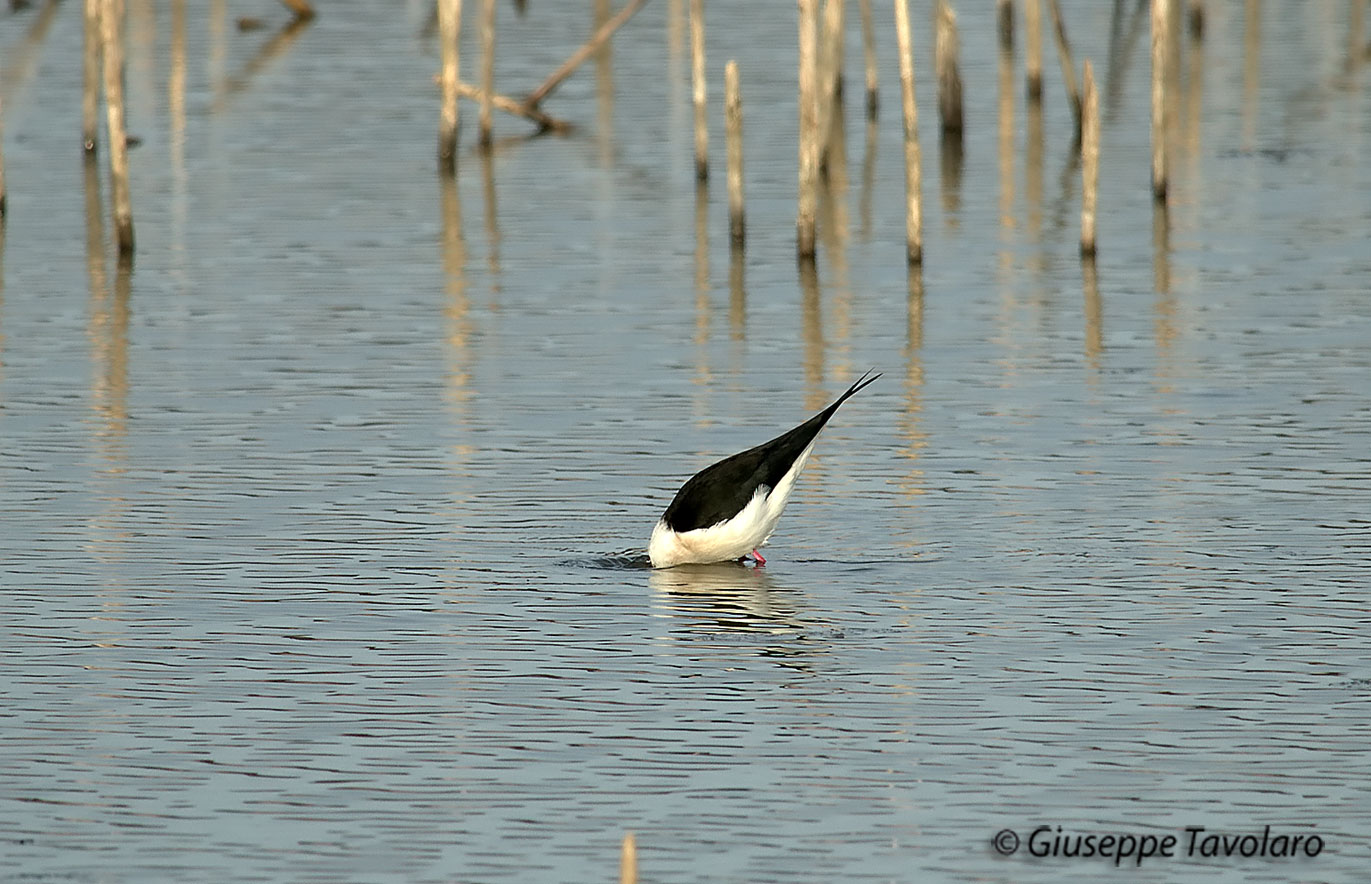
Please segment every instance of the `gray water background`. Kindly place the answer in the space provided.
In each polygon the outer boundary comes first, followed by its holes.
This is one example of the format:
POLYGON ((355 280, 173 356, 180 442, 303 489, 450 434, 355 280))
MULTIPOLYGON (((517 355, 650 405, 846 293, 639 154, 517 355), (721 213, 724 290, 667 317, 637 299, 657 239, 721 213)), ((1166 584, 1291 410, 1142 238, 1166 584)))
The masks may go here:
MULTIPOLYGON (((794 263, 794 5, 710 4, 709 58, 715 174, 701 200, 694 183, 683 3, 652 2, 545 106, 579 125, 574 135, 527 140, 524 122, 499 116, 493 156, 476 153, 470 103, 455 185, 435 174, 436 52, 425 3, 328 2, 308 27, 283 31, 284 9, 130 1, 127 75, 137 262, 122 273, 111 256, 107 182, 91 187, 79 155, 81 14, 73 1, 0 13, 0 83, 10 204, 0 279, 0 879, 18 881, 597 881, 613 879, 622 832, 636 831, 645 881, 1361 881, 1371 866, 1371 619, 1367 616, 1371 429, 1371 83, 1342 2, 1210 3, 1204 42, 1184 44, 1170 212, 1157 215, 1148 188, 1148 31, 1133 3, 1064 2, 1074 48, 1100 71, 1104 117, 1099 261, 1093 282, 1077 260, 1079 177, 1050 36, 1042 118, 1023 105, 1021 29, 1003 131, 991 4, 960 6, 968 130, 960 168, 935 137, 928 4, 913 2, 925 169, 926 266, 912 286, 904 265, 903 174, 890 6, 879 2, 882 114, 872 129, 863 120, 855 4, 850 4, 846 149, 824 201, 817 275, 805 278, 794 263), (826 430, 760 570, 728 566, 658 572, 611 566, 636 549, 680 482, 706 464, 799 422, 871 366, 886 372, 826 430), (1123 873, 1106 861, 997 857, 990 836, 1041 824, 1081 833, 1291 832, 1326 840, 1316 859, 1157 860, 1123 873), (728 58, 743 71, 749 226, 745 259, 729 261, 719 94, 728 58), (263 16, 267 30, 238 33, 237 14, 263 16)), ((497 84, 514 95, 533 88, 591 29, 589 3, 534 3, 523 20, 501 4, 497 84)), ((474 77, 476 7, 468 2, 464 71, 474 77)))

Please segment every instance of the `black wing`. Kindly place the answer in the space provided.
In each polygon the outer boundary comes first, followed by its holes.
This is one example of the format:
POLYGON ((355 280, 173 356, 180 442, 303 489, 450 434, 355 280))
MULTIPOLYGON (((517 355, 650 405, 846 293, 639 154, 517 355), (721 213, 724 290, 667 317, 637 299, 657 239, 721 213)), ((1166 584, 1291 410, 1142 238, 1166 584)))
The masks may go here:
POLYGON ((682 486, 662 517, 669 528, 681 532, 710 527, 731 518, 744 508, 760 486, 775 488, 804 450, 816 437, 836 411, 846 400, 879 377, 868 372, 827 408, 797 427, 765 443, 727 458, 700 471, 682 486))

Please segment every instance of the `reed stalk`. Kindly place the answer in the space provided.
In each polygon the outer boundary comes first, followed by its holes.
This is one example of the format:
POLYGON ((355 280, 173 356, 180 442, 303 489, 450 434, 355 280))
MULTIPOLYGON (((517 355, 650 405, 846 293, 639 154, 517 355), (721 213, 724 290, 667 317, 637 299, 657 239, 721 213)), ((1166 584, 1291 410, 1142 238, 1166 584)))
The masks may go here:
POLYGON ((101 35, 100 30, 101 0, 85 0, 84 4, 82 130, 83 151, 89 155, 96 151, 98 140, 98 110, 101 75, 100 64, 101 35))
POLYGON ((121 39, 123 14, 123 0, 102 0, 100 20, 105 95, 106 101, 113 216, 120 256, 126 258, 133 254, 135 243, 131 205, 123 81, 123 48, 121 39))
POLYGON ((479 124, 479 145, 484 149, 489 149, 492 141, 494 84, 493 83, 495 44, 496 5, 495 0, 483 0, 481 26, 482 58, 480 109, 479 124))
POLYGON ((1081 144, 1082 166, 1082 201, 1080 250, 1083 256, 1093 258, 1096 253, 1096 224, 1100 142, 1100 127, 1098 93, 1091 61, 1086 60, 1084 64, 1081 144))
POLYGON ((1165 203, 1167 199, 1168 179, 1167 149, 1166 74, 1169 46, 1170 0, 1151 0, 1151 107, 1152 151, 1151 180, 1154 200, 1165 203))
POLYGON ((729 205, 730 239, 734 248, 740 248, 745 242, 745 213, 743 183, 742 131, 743 119, 738 66, 736 60, 730 60, 725 67, 725 108, 727 159, 727 181, 729 205))
POLYGON ((694 148, 696 177, 700 182, 708 179, 707 87, 706 80, 704 0, 690 0, 690 21, 694 115, 694 148))
POLYGON ((903 110, 906 187, 907 263, 913 265, 922 264, 921 160, 921 156, 917 133, 917 108, 915 96, 911 33, 907 0, 894 0, 894 6, 903 110))
POLYGON ((1037 103, 1041 101, 1042 93, 1042 39, 1041 0, 1025 0, 1024 10, 1026 38, 1026 84, 1027 96, 1030 102, 1037 103))
POLYGON ((441 62, 441 102, 439 135, 437 152, 440 170, 451 174, 456 168, 459 115, 459 43, 462 0, 437 0, 441 62))
POLYGON ((817 0, 797 0, 799 13, 799 168, 797 222, 797 256, 803 262, 813 262, 816 250, 816 226, 817 192, 820 152, 819 109, 819 91, 817 81, 817 0))
POLYGON ((959 69, 959 40, 955 14, 947 0, 936 0, 934 7, 935 39, 935 67, 938 83, 938 104, 942 130, 945 135, 960 135, 963 131, 963 84, 959 69))

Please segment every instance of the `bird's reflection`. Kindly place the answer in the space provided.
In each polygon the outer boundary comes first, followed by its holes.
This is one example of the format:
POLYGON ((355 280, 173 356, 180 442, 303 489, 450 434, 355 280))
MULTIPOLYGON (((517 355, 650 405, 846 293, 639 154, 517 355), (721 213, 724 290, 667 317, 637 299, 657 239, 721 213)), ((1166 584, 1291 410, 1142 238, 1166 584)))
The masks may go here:
POLYGON ((805 641, 807 634, 827 624, 808 610, 803 592, 785 585, 765 569, 730 562, 708 565, 690 565, 650 571, 649 577, 655 612, 672 621, 671 637, 683 642, 697 641, 703 636, 716 637, 763 638, 757 652, 762 656, 784 658, 784 665, 807 670, 807 660, 822 651, 822 646, 805 641))

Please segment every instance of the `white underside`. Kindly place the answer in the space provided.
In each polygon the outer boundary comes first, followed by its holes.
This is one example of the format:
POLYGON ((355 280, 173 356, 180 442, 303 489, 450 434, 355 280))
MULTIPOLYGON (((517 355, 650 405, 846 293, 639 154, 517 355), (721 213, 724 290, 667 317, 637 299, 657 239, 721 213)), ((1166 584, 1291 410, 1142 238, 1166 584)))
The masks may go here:
POLYGON ((817 440, 817 435, 796 460, 774 489, 760 486, 746 506, 732 518, 709 527, 678 533, 659 520, 653 530, 648 547, 649 558, 654 568, 666 568, 684 564, 705 564, 736 560, 765 544, 773 533, 798 477, 817 440))

